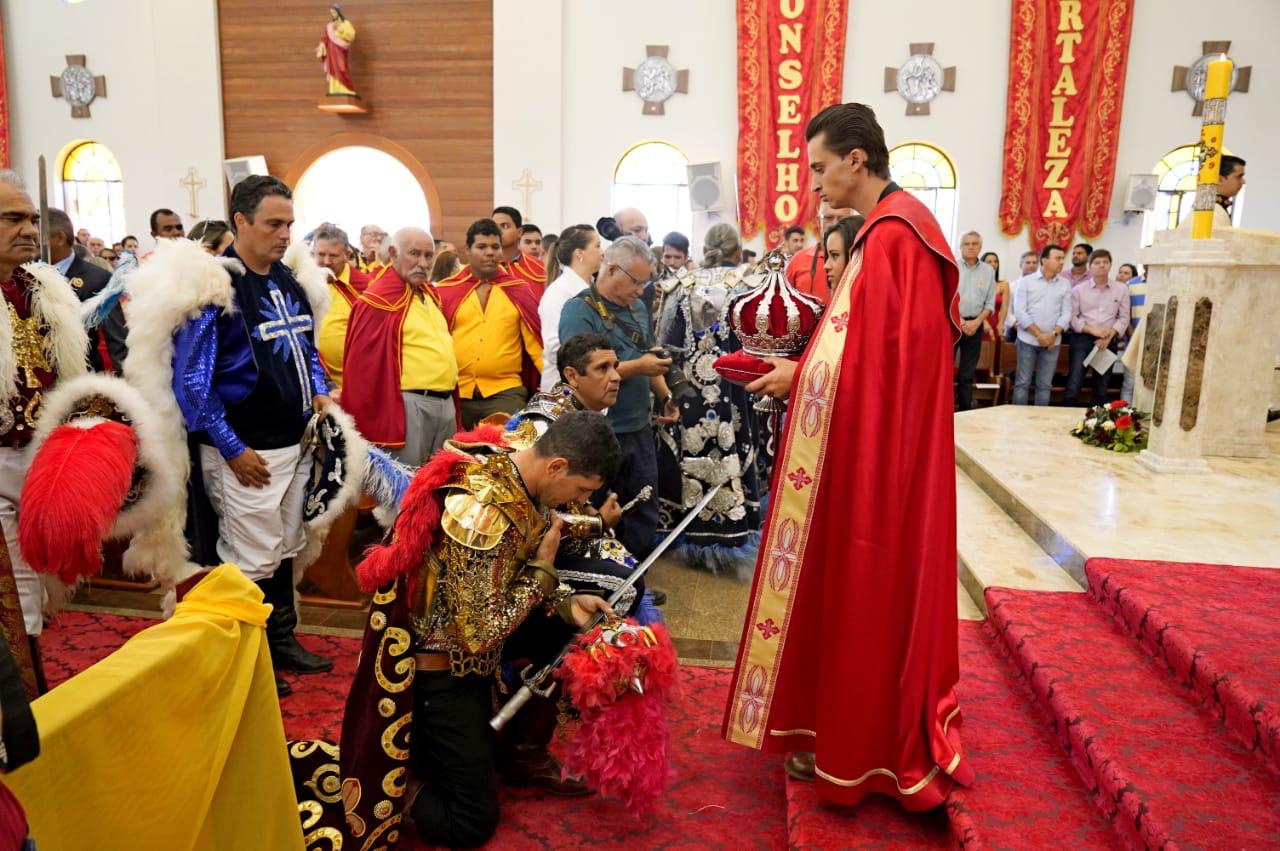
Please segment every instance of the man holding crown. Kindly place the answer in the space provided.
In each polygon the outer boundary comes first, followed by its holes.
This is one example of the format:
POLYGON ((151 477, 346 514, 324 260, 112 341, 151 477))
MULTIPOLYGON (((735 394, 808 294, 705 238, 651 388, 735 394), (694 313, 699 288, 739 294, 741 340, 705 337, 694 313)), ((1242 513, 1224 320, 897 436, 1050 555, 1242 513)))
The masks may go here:
MULTIPOLYGON (((810 121, 806 134, 813 187, 829 207, 852 207, 866 216, 854 253, 800 359, 766 358, 773 369, 747 386, 753 392, 791 400, 785 431, 775 458, 774 488, 724 726, 726 739, 755 748, 794 752, 785 766, 796 779, 816 781, 822 799, 852 805, 871 792, 892 796, 912 811, 940 806, 955 782, 968 786, 974 774, 959 745, 957 618, 955 591, 955 505, 952 409, 952 347, 958 323, 956 263, 934 218, 921 203, 890 180, 884 134, 869 106, 852 103, 830 106, 810 121)), ((798 299, 794 291, 772 295, 777 310, 738 312, 770 316, 769 331, 780 344, 805 329, 788 320, 781 301, 798 299)))

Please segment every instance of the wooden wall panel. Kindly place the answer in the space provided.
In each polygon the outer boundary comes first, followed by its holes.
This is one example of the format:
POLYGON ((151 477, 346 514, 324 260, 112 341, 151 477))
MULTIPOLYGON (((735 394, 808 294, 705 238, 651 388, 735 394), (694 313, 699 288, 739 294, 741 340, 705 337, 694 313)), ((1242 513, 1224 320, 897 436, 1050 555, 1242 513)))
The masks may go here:
POLYGON ((264 155, 271 173, 287 179, 302 173, 308 153, 339 132, 375 134, 400 145, 418 159, 434 185, 441 207, 432 226, 437 235, 459 242, 471 221, 490 212, 493 198, 493 25, 491 0, 351 0, 340 5, 358 31, 351 55, 354 85, 372 111, 366 115, 333 115, 315 107, 326 91, 321 62, 313 56, 327 20, 327 4, 313 0, 218 0, 225 149, 228 157, 264 155))

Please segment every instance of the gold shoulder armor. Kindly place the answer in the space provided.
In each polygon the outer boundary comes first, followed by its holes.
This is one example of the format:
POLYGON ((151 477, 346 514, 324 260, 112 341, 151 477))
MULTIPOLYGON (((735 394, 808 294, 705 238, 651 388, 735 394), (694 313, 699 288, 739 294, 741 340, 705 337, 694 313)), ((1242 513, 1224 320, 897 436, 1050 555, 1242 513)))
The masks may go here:
POLYGON ((497 504, 481 502, 475 494, 465 491, 455 491, 445 496, 441 518, 441 527, 449 537, 466 547, 478 550, 489 550, 496 546, 510 525, 510 520, 497 504))

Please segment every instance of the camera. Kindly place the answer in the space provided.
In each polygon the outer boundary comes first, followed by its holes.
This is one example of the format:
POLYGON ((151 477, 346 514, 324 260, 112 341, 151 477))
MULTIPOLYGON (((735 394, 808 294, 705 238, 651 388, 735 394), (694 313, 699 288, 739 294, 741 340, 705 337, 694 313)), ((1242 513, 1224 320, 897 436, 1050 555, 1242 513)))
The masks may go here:
POLYGON ((666 382, 674 400, 678 403, 695 395, 696 391, 689 380, 685 370, 685 362, 688 353, 685 349, 673 346, 660 346, 653 351, 660 357, 670 359, 672 362, 666 375, 666 382))
POLYGON ((620 227, 617 222, 613 217, 606 216, 598 219, 596 225, 596 229, 601 237, 611 242, 615 241, 626 234, 620 227))

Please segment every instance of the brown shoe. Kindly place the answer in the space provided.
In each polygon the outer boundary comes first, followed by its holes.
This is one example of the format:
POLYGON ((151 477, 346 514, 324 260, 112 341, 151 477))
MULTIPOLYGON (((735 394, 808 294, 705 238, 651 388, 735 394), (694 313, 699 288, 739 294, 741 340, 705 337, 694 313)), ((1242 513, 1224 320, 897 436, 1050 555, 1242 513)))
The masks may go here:
POLYGON ((784 763, 784 769, 791 778, 803 782, 814 782, 816 774, 816 760, 814 752, 796 751, 787 757, 784 763))
POLYGON ((506 727, 498 750, 501 780, 505 785, 519 787, 538 787, 558 796, 575 797, 591 794, 591 790, 584 781, 571 777, 562 779, 562 766, 549 752, 548 747, 556 729, 558 718, 556 699, 536 697, 528 702, 506 727))

